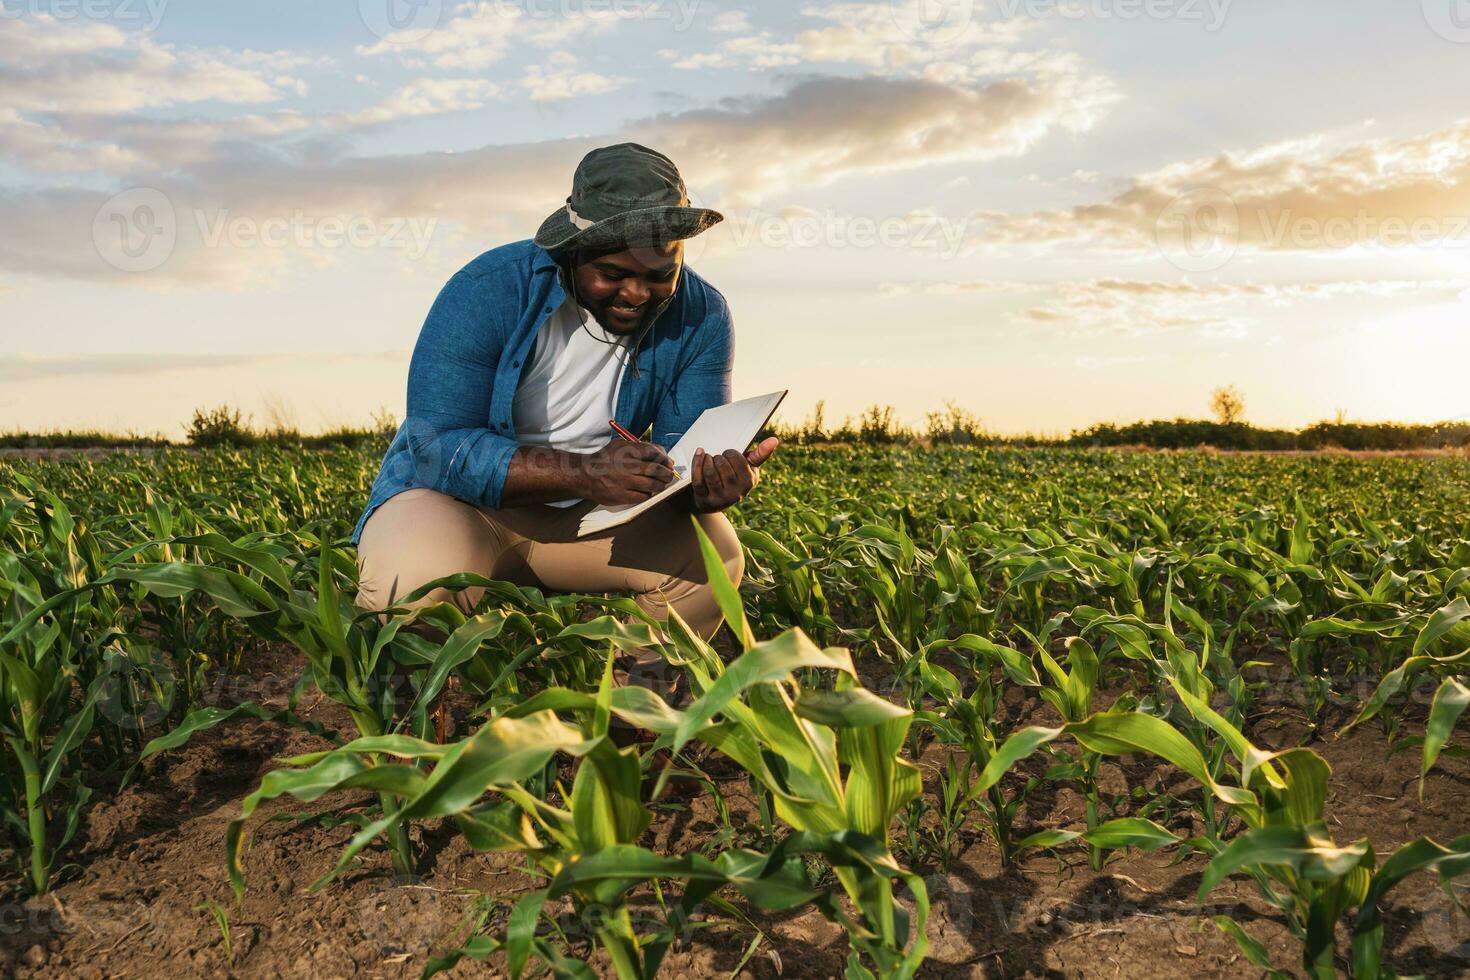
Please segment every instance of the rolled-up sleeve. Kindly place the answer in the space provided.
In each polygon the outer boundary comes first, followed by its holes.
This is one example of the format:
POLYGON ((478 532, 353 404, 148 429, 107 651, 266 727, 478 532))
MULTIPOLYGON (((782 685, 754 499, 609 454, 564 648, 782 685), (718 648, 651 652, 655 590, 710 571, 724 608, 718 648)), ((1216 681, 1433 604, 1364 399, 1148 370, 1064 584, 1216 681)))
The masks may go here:
POLYGON ((485 508, 499 509, 505 479, 518 442, 487 428, 501 348, 510 332, 494 318, 512 315, 507 304, 494 302, 484 295, 485 281, 462 272, 451 278, 437 297, 422 328, 410 364, 407 393, 407 414, 403 430, 418 484, 485 508))

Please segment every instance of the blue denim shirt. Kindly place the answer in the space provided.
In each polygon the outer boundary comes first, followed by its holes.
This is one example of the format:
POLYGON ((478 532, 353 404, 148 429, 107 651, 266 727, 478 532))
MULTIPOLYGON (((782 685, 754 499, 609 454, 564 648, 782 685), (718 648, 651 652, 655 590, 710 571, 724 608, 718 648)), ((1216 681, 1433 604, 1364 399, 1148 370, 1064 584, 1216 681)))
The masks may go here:
MULTIPOLYGON (((421 330, 409 368, 406 417, 387 451, 366 507, 351 537, 355 546, 371 513, 396 494, 412 488, 430 488, 480 507, 498 509, 508 468, 518 445, 512 419, 512 404, 523 366, 529 362, 538 330, 565 298, 557 264, 548 252, 528 240, 497 247, 479 256, 452 277, 438 295, 421 330)), ((617 421, 639 435, 652 428, 652 441, 670 447, 706 409, 730 401, 734 330, 726 300, 715 288, 685 265, 673 300, 645 334, 638 348, 637 374, 625 366, 615 413, 617 421)))

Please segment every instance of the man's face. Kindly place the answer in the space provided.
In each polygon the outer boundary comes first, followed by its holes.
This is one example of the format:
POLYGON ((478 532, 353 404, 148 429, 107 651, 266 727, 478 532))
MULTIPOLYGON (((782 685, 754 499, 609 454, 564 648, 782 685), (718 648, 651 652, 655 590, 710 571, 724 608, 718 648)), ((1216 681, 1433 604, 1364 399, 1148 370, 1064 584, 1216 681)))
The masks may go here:
POLYGON ((635 335, 647 325, 654 310, 675 293, 682 268, 683 242, 675 242, 663 246, 639 247, 613 253, 580 257, 573 272, 578 299, 608 332, 620 335, 635 335))

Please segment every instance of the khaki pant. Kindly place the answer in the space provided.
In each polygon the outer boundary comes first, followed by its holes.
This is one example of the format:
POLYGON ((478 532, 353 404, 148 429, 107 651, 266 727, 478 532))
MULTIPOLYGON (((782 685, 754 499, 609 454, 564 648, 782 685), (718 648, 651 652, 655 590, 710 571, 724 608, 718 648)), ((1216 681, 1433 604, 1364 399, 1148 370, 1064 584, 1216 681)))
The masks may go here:
MULTIPOLYGON (((632 592, 640 606, 657 619, 666 619, 670 607, 706 639, 713 636, 723 620, 708 583, 697 538, 688 515, 665 502, 624 525, 580 539, 576 535, 578 522, 593 505, 586 502, 565 509, 541 505, 495 510, 482 509, 430 489, 411 489, 395 495, 373 513, 363 530, 358 548, 361 588, 356 602, 361 609, 381 609, 433 579, 463 571, 555 592, 632 592)), ((737 585, 743 573, 743 554, 734 529, 724 514, 701 514, 698 520, 722 559, 726 571, 737 585)), ((418 604, 449 600, 467 610, 477 602, 483 590, 468 589, 454 596, 441 588, 418 604)))

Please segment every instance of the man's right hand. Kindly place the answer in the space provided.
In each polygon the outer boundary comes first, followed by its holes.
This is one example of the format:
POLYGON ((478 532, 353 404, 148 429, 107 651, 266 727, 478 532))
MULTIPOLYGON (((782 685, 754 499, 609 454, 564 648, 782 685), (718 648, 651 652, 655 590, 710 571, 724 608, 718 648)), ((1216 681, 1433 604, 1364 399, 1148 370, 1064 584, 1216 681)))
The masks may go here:
POLYGON ((600 505, 609 506, 639 503, 660 492, 675 479, 674 464, 661 448, 653 444, 619 439, 611 442, 595 453, 584 457, 582 496, 600 505))

